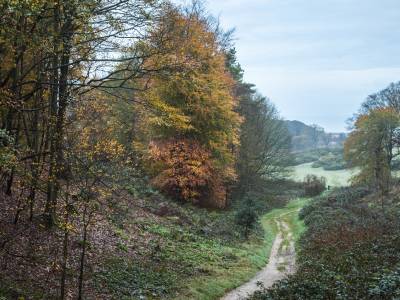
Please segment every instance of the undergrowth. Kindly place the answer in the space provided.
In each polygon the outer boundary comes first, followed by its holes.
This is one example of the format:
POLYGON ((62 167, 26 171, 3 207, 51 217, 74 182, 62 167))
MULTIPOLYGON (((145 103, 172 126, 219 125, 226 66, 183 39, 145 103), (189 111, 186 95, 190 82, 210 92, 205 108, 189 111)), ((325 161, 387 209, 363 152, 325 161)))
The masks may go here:
POLYGON ((400 235, 398 229, 400 225, 400 208, 397 198, 387 199, 386 206, 384 210, 379 205, 379 197, 367 189, 361 188, 343 188, 317 198, 310 203, 301 211, 300 215, 307 227, 300 241, 301 250, 298 261, 298 269, 297 273, 275 284, 271 289, 258 292, 250 299, 397 299, 400 295, 400 283, 398 279, 400 260, 400 235))
MULTIPOLYGON (((272 219, 280 214, 270 208, 270 205, 281 206, 286 204, 287 198, 280 199, 271 195, 256 201, 257 210, 261 213, 271 211, 262 217, 247 240, 235 219, 237 210, 235 205, 229 211, 221 211, 201 209, 188 204, 180 204, 166 199, 154 191, 147 191, 147 200, 142 203, 149 215, 133 219, 130 208, 117 203, 116 215, 109 216, 115 228, 115 233, 121 237, 123 242, 117 246, 115 257, 110 257, 95 273, 97 287, 105 289, 117 299, 139 299, 143 297, 150 299, 217 299, 230 290, 248 280, 266 264, 277 231, 276 224, 272 219), (148 241, 145 246, 140 245, 146 238, 148 241)), ((297 204, 292 208, 290 203, 285 210, 298 210, 297 204)))

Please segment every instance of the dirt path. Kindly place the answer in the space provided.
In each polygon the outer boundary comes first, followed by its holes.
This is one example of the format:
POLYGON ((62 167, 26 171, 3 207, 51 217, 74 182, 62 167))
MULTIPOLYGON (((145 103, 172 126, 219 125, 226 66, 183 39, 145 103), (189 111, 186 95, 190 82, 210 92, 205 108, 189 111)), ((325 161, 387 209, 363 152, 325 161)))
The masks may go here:
POLYGON ((252 294, 260 288, 260 283, 265 287, 270 287, 277 281, 283 279, 286 275, 295 272, 295 245, 292 234, 288 225, 279 218, 275 220, 278 227, 278 233, 274 241, 268 263, 252 280, 230 292, 220 300, 233 300, 246 299, 247 296, 252 294))

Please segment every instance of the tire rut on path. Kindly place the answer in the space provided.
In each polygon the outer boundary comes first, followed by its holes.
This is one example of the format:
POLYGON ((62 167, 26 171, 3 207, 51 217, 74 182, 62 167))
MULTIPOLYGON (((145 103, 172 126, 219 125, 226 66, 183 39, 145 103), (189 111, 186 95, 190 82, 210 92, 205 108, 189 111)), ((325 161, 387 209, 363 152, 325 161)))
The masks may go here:
POLYGON ((221 300, 237 300, 245 299, 261 288, 260 284, 266 288, 271 287, 276 282, 295 272, 295 245, 292 234, 288 225, 284 221, 276 220, 278 228, 278 233, 274 241, 271 251, 268 263, 262 270, 257 273, 255 277, 248 282, 226 294, 221 300))

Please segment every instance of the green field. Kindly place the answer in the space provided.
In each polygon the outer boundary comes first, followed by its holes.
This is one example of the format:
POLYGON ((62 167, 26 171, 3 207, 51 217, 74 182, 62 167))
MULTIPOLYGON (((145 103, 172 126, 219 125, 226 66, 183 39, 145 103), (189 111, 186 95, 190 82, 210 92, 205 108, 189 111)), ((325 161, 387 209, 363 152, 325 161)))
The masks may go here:
POLYGON ((324 176, 327 181, 327 185, 332 186, 349 186, 351 177, 356 174, 356 171, 347 169, 345 170, 327 171, 322 168, 313 168, 311 163, 305 163, 307 164, 302 164, 294 167, 292 178, 297 181, 301 181, 309 174, 313 174, 317 176, 324 176))

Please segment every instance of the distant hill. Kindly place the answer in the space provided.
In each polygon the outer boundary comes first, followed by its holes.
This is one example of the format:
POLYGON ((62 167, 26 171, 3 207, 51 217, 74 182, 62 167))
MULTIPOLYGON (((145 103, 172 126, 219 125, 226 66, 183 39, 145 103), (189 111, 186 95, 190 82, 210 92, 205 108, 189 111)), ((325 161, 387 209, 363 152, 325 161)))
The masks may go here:
POLYGON ((324 148, 339 148, 343 146, 344 141, 346 138, 346 133, 328 133, 321 127, 317 125, 307 125, 299 121, 295 120, 293 121, 284 121, 292 137, 292 149, 297 152, 301 151, 324 148))

